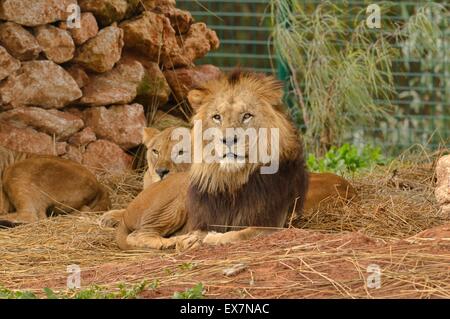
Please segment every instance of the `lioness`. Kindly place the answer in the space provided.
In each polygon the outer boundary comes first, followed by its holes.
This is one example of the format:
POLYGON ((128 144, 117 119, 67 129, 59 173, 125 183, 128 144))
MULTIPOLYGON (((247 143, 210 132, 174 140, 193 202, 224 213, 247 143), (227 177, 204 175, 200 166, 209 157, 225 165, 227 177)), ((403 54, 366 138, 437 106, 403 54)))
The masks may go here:
POLYGON ((145 128, 143 134, 143 143, 147 149, 146 157, 147 159, 148 168, 144 175, 144 189, 149 187, 154 182, 164 179, 169 173, 184 172, 190 169, 190 163, 175 163, 172 158, 172 152, 176 152, 180 155, 187 151, 182 148, 175 149, 176 143, 172 138, 172 133, 176 127, 170 127, 161 131, 155 128, 145 128))
POLYGON ((16 223, 27 223, 46 218, 49 210, 68 212, 72 209, 87 209, 97 211, 109 210, 110 204, 109 196, 105 188, 99 184, 95 176, 87 169, 78 163, 53 156, 34 155, 12 151, 0 146, 0 216, 3 220, 0 225, 7 226, 12 226, 16 223))
MULTIPOLYGON (((193 121, 202 121, 203 132, 210 128, 215 128, 223 134, 224 138, 213 138, 216 147, 225 147, 227 153, 218 155, 217 161, 208 163, 203 160, 192 164, 189 172, 172 174, 158 183, 154 183, 135 198, 126 209, 117 232, 118 245, 122 249, 165 249, 177 246, 183 248, 200 240, 204 243, 213 244, 233 242, 263 234, 284 226, 289 212, 294 205, 301 210, 305 199, 308 181, 304 160, 301 137, 282 103, 283 92, 281 83, 272 77, 246 72, 237 71, 206 84, 201 88, 193 90, 188 95, 189 102, 195 111, 193 121), (261 174, 261 168, 267 164, 261 161, 253 162, 248 161, 251 147, 245 136, 235 133, 230 136, 227 128, 253 128, 257 131, 261 128, 276 128, 279 134, 278 145, 270 139, 268 147, 272 153, 278 150, 279 158, 271 160, 278 165, 278 170, 271 174, 261 174), (243 150, 233 150, 242 140, 245 146, 243 150)), ((202 139, 203 147, 207 146, 206 140, 202 139)))

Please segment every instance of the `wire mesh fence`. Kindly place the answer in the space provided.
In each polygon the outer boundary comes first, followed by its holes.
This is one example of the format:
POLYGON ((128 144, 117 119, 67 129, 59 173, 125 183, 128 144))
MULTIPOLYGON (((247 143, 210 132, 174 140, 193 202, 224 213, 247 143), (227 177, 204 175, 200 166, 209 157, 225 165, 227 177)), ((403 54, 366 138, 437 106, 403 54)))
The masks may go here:
MULTIPOLYGON (((395 106, 390 119, 381 121, 369 127, 349 127, 348 140, 356 144, 372 144, 381 146, 386 152, 396 153, 414 144, 421 144, 431 148, 436 148, 443 144, 450 145, 450 4, 445 1, 436 1, 446 7, 445 13, 436 20, 441 30, 437 52, 425 54, 418 59, 409 53, 412 43, 404 42, 396 44, 401 53, 394 61, 393 72, 397 92, 390 102, 395 106)), ((239 66, 263 72, 281 74, 276 62, 276 54, 271 44, 272 24, 271 26, 270 0, 178 0, 178 7, 191 11, 197 21, 203 21, 216 31, 221 41, 221 48, 198 62, 215 64, 225 70, 239 66)), ((409 18, 421 6, 428 1, 397 1, 389 13, 381 18, 401 23, 409 18)), ((365 8, 371 1, 348 0, 350 1, 340 1, 345 8, 342 19, 356 19, 353 8, 365 8)), ((313 0, 299 0, 306 10, 313 10, 316 5, 323 1, 313 0)), ((386 103, 381 99, 378 103, 386 103)))

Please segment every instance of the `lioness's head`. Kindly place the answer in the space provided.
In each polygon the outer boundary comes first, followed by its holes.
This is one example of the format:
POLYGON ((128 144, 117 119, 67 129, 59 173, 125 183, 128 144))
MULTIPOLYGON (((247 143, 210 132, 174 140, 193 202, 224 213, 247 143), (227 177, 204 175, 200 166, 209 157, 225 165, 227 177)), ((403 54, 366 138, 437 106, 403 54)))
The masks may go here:
POLYGON ((170 174, 176 172, 182 172, 188 170, 191 164, 187 163, 175 163, 174 158, 182 155, 190 150, 183 149, 182 144, 177 145, 178 142, 172 139, 172 131, 178 127, 170 127, 161 131, 155 128, 145 128, 143 134, 143 143, 147 148, 147 154, 146 154, 148 166, 148 170, 145 177, 144 188, 148 187, 152 183, 162 180, 170 174))
POLYGON ((193 119, 194 128, 192 135, 194 142, 200 138, 204 147, 203 156, 211 150, 211 143, 214 147, 211 153, 215 161, 205 161, 205 156, 200 164, 194 159, 191 171, 191 177, 204 190, 212 192, 237 189, 247 182, 250 175, 263 166, 268 165, 267 156, 261 157, 261 150, 265 148, 267 155, 277 155, 269 160, 276 163, 295 156, 301 151, 298 134, 291 121, 282 102, 283 92, 283 84, 272 77, 243 71, 235 71, 228 76, 224 76, 189 92, 188 99, 195 112, 193 119), (198 134, 198 123, 201 123, 201 138, 198 134), (257 133, 257 139, 249 138, 253 133, 257 133), (277 134, 278 138, 271 136, 277 134), (266 145, 261 145, 262 140, 266 145))

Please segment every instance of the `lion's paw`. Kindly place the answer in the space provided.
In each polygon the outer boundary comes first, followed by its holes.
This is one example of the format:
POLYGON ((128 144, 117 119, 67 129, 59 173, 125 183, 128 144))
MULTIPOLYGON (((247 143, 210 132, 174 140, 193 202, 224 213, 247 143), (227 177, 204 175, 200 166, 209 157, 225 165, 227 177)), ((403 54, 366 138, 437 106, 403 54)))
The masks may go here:
POLYGON ((194 234, 189 234, 182 236, 181 237, 177 239, 176 246, 176 250, 179 251, 183 251, 199 247, 201 244, 201 237, 196 233, 192 233, 194 234))
POLYGON ((101 228, 113 228, 117 227, 120 223, 121 218, 123 214, 121 210, 115 210, 104 213, 100 218, 99 217, 98 223, 101 228))
POLYGON ((225 233, 209 232, 203 240, 204 245, 205 244, 214 245, 220 245, 230 243, 233 241, 229 233, 225 233))

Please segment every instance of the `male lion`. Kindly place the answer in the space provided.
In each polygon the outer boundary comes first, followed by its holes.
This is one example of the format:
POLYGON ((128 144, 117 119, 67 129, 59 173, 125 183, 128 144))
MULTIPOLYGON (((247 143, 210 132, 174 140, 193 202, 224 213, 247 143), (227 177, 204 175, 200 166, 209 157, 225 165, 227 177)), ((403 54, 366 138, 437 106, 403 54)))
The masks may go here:
MULTIPOLYGON (((147 160, 148 168, 144 175, 144 183, 143 188, 146 189, 154 183, 158 182, 173 174, 188 171, 191 166, 187 163, 175 163, 172 158, 175 151, 175 157, 189 151, 180 147, 177 147, 178 141, 172 138, 172 134, 177 127, 170 127, 161 131, 151 126, 151 128, 145 128, 143 134, 143 143, 147 148, 147 160)), ((345 179, 337 175, 330 173, 308 173, 309 185, 304 205, 304 212, 314 212, 322 205, 339 200, 345 202, 351 201, 357 195, 356 191, 350 183, 345 179)), ((99 222, 102 227, 113 227, 119 224, 126 209, 113 210, 106 213, 101 217, 99 222)), ((295 210, 298 211, 297 206, 295 210)))
POLYGON ((53 156, 36 155, 12 151, 0 146, 0 215, 4 215, 4 221, 0 221, 0 225, 7 227, 17 224, 33 222, 47 217, 48 210, 61 211, 65 212, 74 209, 81 209, 86 206, 95 211, 103 211, 109 209, 110 203, 108 194, 105 188, 98 183, 95 176, 87 169, 78 163, 53 156))
MULTIPOLYGON (((118 245, 122 249, 164 249, 178 247, 183 248, 199 240, 208 244, 218 244, 238 241, 273 231, 284 226, 289 212, 295 206, 299 209, 303 208, 308 183, 301 138, 282 103, 283 92, 281 83, 274 78, 252 73, 237 71, 228 76, 224 76, 190 92, 188 98, 196 113, 193 120, 202 122, 204 132, 211 127, 223 133, 224 138, 214 138, 213 143, 218 147, 226 147, 226 153, 213 162, 194 162, 188 172, 172 174, 158 183, 154 183, 135 198, 126 209, 117 232, 118 245), (265 164, 260 161, 254 162, 249 161, 249 152, 251 148, 245 136, 234 133, 230 136, 227 128, 253 128, 257 130, 261 128, 277 128, 279 133, 279 142, 276 146, 271 140, 268 148, 273 152, 278 151, 278 159, 271 159, 278 164, 278 170, 271 174, 261 174, 261 169, 265 164), (244 141, 244 150, 234 150, 234 146, 244 141)), ((200 142, 206 147, 206 140, 200 142)))

